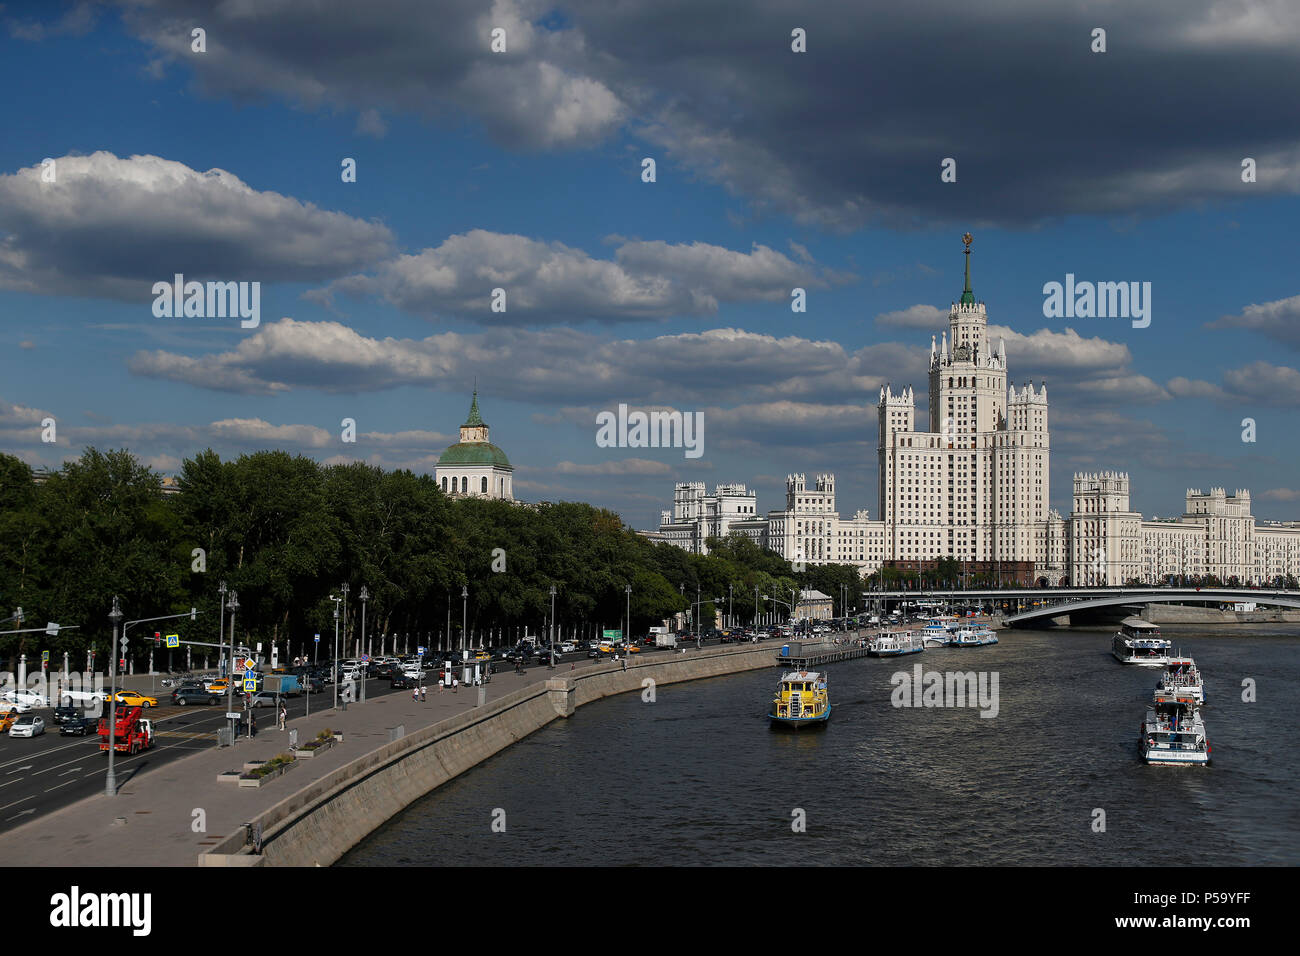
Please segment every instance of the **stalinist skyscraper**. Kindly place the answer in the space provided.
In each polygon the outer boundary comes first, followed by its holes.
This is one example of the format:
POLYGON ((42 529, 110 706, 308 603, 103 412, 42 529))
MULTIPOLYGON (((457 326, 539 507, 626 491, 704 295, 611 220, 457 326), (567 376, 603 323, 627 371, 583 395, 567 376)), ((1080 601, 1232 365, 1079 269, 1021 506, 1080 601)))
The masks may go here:
POLYGON ((947 556, 1011 568, 1018 562, 1033 562, 1042 567, 1055 565, 1053 530, 1049 525, 1049 442, 1046 386, 1009 387, 1005 341, 990 346, 985 303, 975 301, 970 278, 971 235, 964 235, 965 283, 960 300, 951 306, 948 329, 932 340, 929 374, 929 415, 925 430, 916 429, 914 392, 910 386, 895 394, 889 386, 881 389, 878 410, 879 517, 884 521, 885 553, 900 561, 933 560, 947 556))

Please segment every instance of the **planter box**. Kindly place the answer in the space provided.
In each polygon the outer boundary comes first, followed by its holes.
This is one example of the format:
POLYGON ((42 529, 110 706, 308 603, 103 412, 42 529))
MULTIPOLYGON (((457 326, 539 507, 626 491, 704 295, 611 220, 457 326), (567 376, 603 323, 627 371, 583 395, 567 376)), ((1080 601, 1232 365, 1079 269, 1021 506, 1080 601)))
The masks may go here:
POLYGON ((238 778, 240 788, 259 788, 292 769, 296 766, 297 760, 278 766, 270 772, 259 776, 246 776, 242 775, 238 778))
POLYGON ((255 760, 253 761, 248 761, 243 764, 243 771, 246 772, 256 769, 264 765, 267 761, 265 760, 255 760))
POLYGON ((344 736, 341 732, 339 733, 335 733, 333 736, 334 741, 340 743, 344 741, 344 736))
POLYGON ((334 738, 329 738, 322 742, 316 741, 311 742, 320 745, 316 746, 310 747, 305 746, 299 747, 295 754, 298 759, 309 758, 329 750, 335 745, 336 741, 334 738))
POLYGON ((237 782, 240 778, 240 771, 229 770, 217 775, 217 782, 237 782))

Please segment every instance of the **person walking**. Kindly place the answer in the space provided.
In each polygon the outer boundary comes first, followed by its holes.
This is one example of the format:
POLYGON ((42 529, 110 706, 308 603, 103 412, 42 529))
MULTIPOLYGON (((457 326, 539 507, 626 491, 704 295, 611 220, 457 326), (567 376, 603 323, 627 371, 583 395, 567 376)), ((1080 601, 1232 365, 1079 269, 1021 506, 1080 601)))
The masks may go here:
POLYGON ((284 731, 286 728, 287 714, 287 706, 283 700, 281 700, 279 708, 279 730, 284 731))
POLYGON ((422 703, 427 701, 427 690, 423 683, 420 687, 420 700, 422 703))
POLYGON ((257 733, 257 729, 255 717, 255 713, 251 709, 249 712, 249 717, 250 737, 256 737, 257 733))

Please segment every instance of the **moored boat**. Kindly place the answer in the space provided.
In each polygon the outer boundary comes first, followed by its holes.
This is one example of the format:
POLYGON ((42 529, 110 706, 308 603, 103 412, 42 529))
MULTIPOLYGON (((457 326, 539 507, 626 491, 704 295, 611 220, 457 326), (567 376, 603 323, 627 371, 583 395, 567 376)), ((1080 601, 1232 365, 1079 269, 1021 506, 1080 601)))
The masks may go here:
POLYGON ((925 641, 923 636, 909 630, 883 631, 870 641, 868 648, 868 656, 883 657, 899 656, 921 652, 925 647, 925 641))
POLYGON ((948 646, 952 641, 953 636, 957 628, 957 618, 948 616, 936 616, 928 620, 921 630, 922 639, 924 646, 948 646))
POLYGON ((1112 642, 1112 655, 1122 663, 1143 666, 1166 666, 1169 661, 1169 651, 1172 645, 1170 641, 1160 637, 1160 630, 1158 626, 1136 617, 1131 617, 1123 621, 1120 629, 1115 635, 1112 642))
POLYGON ((826 674, 805 670, 784 673, 770 709, 769 717, 773 725, 797 728, 824 724, 830 717, 832 706, 830 702, 826 674))
POLYGON ((993 630, 987 627, 959 628, 953 635, 949 646, 958 647, 973 647, 994 644, 998 643, 998 638, 993 630))

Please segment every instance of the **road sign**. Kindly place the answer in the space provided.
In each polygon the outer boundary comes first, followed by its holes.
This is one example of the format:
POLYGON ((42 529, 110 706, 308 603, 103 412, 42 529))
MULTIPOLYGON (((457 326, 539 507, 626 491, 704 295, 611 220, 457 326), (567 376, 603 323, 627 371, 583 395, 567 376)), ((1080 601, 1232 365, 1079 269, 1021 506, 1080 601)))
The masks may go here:
POLYGON ((169 648, 179 648, 179 635, 176 634, 166 635, 166 646, 169 648))
POLYGON ((59 628, 59 624, 52 622, 47 622, 46 633, 49 636, 57 636, 59 628))
POLYGON ((604 629, 602 633, 604 640, 620 640, 622 637, 622 629, 604 629))
POLYGON ((369 662, 370 658, 368 654, 363 654, 361 657, 361 661, 364 662, 369 662))
POLYGON ((417 654, 423 655, 426 653, 427 649, 425 646, 421 646, 417 647, 417 654))
POLYGON ((48 663, 50 656, 50 652, 47 650, 43 650, 42 653, 41 659, 43 663, 48 663))
POLYGON ((242 715, 237 712, 228 712, 224 715, 226 719, 231 719, 238 720, 242 715))
POLYGON ((314 635, 314 641, 318 643, 319 643, 320 639, 320 634, 318 633, 314 635))
POLYGON ((123 651, 127 650, 128 642, 127 638, 124 633, 120 640, 120 645, 123 651))
POLYGON ((251 672, 256 670, 256 662, 250 658, 246 658, 243 663, 243 669, 251 672))
POLYGON ((246 678, 243 682, 243 690, 246 692, 256 692, 256 679, 246 678))

